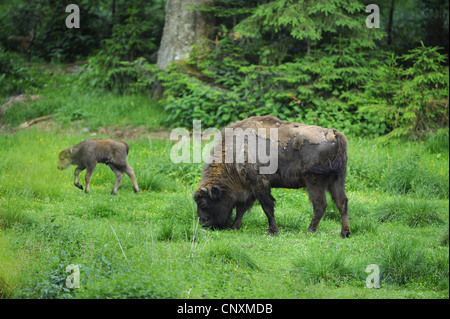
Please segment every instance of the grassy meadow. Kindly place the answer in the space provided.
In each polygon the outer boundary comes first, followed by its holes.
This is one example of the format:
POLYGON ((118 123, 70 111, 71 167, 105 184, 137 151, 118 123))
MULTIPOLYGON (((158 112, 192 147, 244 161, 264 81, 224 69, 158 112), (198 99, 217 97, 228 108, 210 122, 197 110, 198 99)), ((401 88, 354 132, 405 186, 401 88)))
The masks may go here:
MULTIPOLYGON (((173 142, 146 134, 125 137, 130 146, 128 161, 135 171, 141 193, 135 196, 129 177, 125 175, 116 197, 109 195, 116 177, 108 167, 98 164, 92 179, 90 194, 86 195, 73 185, 73 167, 65 171, 56 170, 58 151, 89 137, 101 127, 116 126, 118 131, 143 126, 149 130, 160 130, 165 116, 159 104, 142 95, 118 96, 111 93, 82 93, 71 87, 57 90, 47 89, 42 92, 43 100, 11 106, 2 118, 7 127, 0 135, 0 298, 306 298, 449 298, 449 161, 448 130, 440 131, 421 142, 403 142, 396 144, 384 144, 376 140, 349 136, 349 158, 347 190, 352 235, 347 239, 340 239, 340 215, 331 200, 316 234, 306 232, 313 211, 305 190, 274 189, 273 194, 277 201, 275 215, 281 232, 276 236, 267 235, 267 220, 258 203, 244 218, 240 231, 214 231, 202 229, 197 222, 195 205, 192 195, 200 179, 202 164, 173 164, 169 156, 173 142), (53 123, 22 130, 14 128, 25 120, 48 114, 54 114, 53 123), (379 265, 381 288, 366 289, 367 265, 379 265), (80 288, 68 288, 66 267, 73 264, 80 268, 80 288)), ((111 138, 106 134, 97 133, 96 137, 111 138)), ((79 180, 84 185, 84 171, 79 180)))

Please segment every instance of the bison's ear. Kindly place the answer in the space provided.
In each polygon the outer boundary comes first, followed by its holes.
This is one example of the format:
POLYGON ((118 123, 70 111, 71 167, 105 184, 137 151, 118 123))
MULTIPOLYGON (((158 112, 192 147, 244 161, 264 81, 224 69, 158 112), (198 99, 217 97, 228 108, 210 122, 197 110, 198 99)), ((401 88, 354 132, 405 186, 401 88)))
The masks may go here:
POLYGON ((212 200, 218 200, 221 196, 221 191, 219 187, 217 186, 212 186, 210 190, 210 196, 212 200))

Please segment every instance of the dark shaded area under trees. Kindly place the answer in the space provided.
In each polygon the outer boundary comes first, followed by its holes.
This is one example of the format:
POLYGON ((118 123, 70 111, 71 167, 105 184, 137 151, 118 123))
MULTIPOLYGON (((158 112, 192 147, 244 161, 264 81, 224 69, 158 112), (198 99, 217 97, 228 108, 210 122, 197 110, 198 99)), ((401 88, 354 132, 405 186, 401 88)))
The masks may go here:
POLYGON ((116 90, 119 94, 143 92, 156 99, 164 99, 168 126, 192 126, 192 119, 199 119, 209 126, 223 126, 232 121, 254 115, 271 114, 283 119, 334 127, 347 133, 392 138, 413 137, 448 126, 448 55, 449 1, 387 0, 378 1, 381 29, 369 29, 364 24, 369 13, 364 11, 370 1, 345 0, 332 2, 269 0, 193 0, 187 1, 165 0, 88 0, 79 1, 81 29, 66 29, 64 22, 68 14, 64 8, 72 1, 38 0, 32 2, 20 1, 4 1, 0 6, 0 94, 3 98, 45 85, 37 77, 22 67, 29 58, 31 65, 50 63, 83 63, 76 85, 90 89, 116 90), (160 69, 157 65, 162 45, 189 48, 187 57, 160 69), (163 29, 170 21, 179 24, 172 32, 193 32, 193 42, 187 36, 180 37, 170 36, 164 45, 163 29), (170 8, 170 15, 165 16, 166 8, 170 8))

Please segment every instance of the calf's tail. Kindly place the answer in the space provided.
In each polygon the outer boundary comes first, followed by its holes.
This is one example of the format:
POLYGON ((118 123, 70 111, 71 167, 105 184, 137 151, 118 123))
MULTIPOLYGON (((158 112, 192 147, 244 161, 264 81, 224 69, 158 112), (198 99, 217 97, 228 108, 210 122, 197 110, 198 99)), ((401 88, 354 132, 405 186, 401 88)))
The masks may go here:
POLYGON ((126 149, 126 153, 128 156, 129 150, 129 145, 125 142, 121 142, 125 145, 126 149))

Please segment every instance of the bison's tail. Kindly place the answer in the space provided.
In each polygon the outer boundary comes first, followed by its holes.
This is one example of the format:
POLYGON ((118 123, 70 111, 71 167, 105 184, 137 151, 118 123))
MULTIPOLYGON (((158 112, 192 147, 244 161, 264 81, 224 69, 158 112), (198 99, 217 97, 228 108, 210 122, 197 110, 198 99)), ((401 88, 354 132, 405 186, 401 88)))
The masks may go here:
POLYGON ((126 149, 126 153, 128 156, 129 151, 129 147, 128 143, 125 142, 121 142, 125 145, 126 149))
POLYGON ((344 134, 340 133, 342 132, 335 131, 335 135, 337 140, 337 151, 335 157, 331 159, 328 159, 320 163, 311 166, 304 169, 303 172, 305 174, 332 175, 341 175, 346 173, 347 159, 347 140, 344 134))

